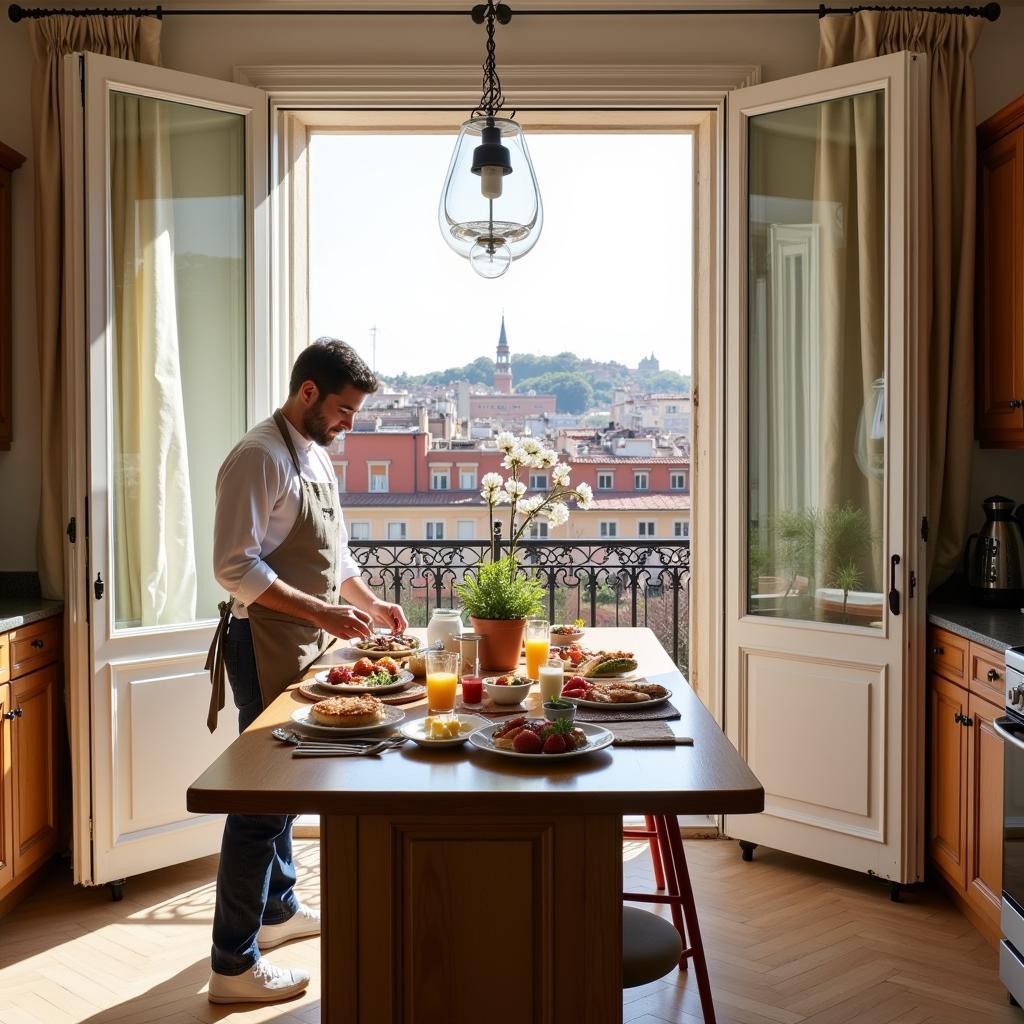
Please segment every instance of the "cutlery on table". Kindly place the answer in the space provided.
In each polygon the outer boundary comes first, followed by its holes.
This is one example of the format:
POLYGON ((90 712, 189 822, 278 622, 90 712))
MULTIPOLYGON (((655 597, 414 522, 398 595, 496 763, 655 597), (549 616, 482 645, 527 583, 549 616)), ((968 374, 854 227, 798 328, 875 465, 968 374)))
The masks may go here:
POLYGON ((404 736, 379 741, 370 745, 352 746, 336 743, 321 744, 316 742, 301 742, 293 751, 293 757, 312 756, 361 756, 377 754, 389 749, 397 748, 406 742, 406 738, 404 736))

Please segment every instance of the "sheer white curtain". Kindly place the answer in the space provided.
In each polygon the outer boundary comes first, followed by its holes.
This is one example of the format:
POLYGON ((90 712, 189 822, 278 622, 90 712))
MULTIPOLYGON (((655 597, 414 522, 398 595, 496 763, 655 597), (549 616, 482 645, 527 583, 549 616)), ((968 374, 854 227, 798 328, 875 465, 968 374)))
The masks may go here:
POLYGON ((112 476, 116 578, 116 618, 119 626, 144 626, 191 621, 195 618, 197 584, 176 302, 170 144, 164 101, 117 92, 111 94, 111 245, 114 323, 112 476))

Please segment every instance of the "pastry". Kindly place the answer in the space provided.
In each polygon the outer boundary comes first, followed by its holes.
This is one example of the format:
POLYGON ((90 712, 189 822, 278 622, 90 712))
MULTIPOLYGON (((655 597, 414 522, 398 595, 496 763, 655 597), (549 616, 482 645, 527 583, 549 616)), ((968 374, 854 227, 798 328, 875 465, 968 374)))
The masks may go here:
POLYGON ((309 715, 311 721, 319 725, 344 728, 363 727, 376 724, 383 717, 384 707, 381 701, 369 694, 347 697, 332 697, 318 702, 311 707, 309 715))

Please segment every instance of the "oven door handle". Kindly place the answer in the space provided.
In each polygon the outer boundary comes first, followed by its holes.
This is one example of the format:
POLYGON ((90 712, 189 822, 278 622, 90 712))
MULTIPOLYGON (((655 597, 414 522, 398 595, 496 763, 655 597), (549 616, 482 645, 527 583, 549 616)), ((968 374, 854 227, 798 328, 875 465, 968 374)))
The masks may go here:
POLYGON ((1024 750, 1024 739, 1009 730, 1007 726, 1014 728, 1022 728, 1009 716, 1004 716, 997 719, 992 722, 993 729, 1006 741, 1023 750, 1024 750))

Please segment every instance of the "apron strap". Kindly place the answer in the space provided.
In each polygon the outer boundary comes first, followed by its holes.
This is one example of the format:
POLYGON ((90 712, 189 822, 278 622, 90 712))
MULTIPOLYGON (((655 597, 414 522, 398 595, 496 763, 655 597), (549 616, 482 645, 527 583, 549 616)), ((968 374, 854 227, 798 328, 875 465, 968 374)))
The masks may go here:
POLYGON ((294 465, 296 472, 300 478, 302 476, 297 454, 288 427, 286 419, 280 409, 276 409, 273 414, 273 418, 281 433, 294 465))
POLYGON ((231 618, 232 598, 218 604, 220 618, 210 647, 204 669, 209 673, 211 682, 211 695, 206 725, 211 733, 215 731, 219 712, 224 709, 226 693, 226 669, 224 659, 224 652, 227 633, 231 618))

